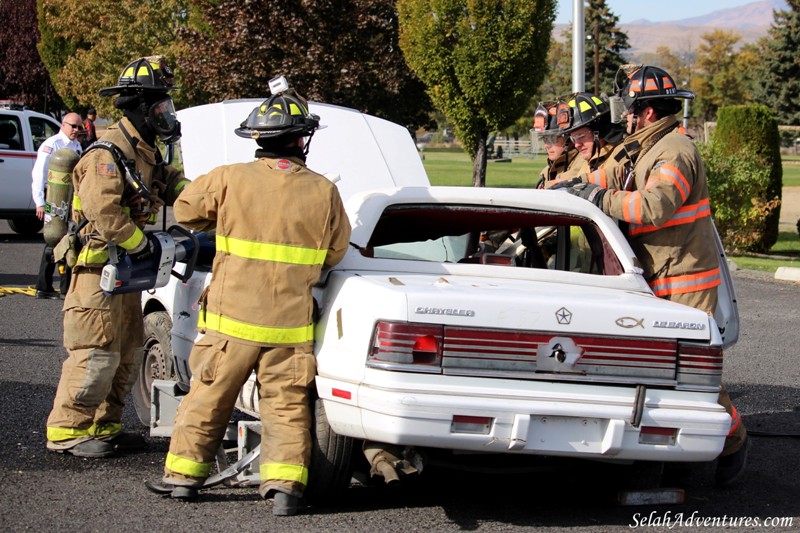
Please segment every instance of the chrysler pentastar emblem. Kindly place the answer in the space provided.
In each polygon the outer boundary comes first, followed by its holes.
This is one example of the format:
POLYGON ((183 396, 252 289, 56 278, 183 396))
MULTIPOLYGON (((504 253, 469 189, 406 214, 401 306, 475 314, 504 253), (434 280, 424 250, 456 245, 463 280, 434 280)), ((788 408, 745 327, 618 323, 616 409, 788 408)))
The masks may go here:
POLYGON ((556 311, 557 323, 567 325, 571 323, 572 314, 569 310, 563 307, 556 311))

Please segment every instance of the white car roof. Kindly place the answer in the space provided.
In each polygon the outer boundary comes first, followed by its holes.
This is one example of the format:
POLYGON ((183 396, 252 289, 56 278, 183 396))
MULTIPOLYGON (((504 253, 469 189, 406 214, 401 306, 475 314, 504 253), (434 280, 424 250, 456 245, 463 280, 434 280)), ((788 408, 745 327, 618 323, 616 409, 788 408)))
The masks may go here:
MULTIPOLYGON (((321 124, 325 127, 317 131, 311 140, 307 163, 310 169, 325 175, 336 182, 343 200, 360 191, 378 188, 410 186, 417 187, 429 187, 429 181, 412 138, 407 129, 397 124, 351 109, 334 105, 309 102, 310 112, 319 115, 321 124)), ((263 99, 239 99, 204 105, 177 111, 183 133, 181 141, 181 156, 187 178, 193 179, 223 164, 252 161, 257 146, 254 141, 236 136, 234 130, 263 99)))

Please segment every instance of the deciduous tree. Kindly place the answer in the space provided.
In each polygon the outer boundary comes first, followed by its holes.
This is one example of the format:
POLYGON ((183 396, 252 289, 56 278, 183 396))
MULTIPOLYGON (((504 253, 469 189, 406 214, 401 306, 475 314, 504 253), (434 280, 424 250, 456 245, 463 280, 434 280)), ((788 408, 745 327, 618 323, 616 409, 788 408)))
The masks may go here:
POLYGON ((434 105, 447 116, 464 148, 473 160, 473 185, 485 186, 486 158, 486 141, 490 132, 504 129, 521 116, 547 73, 546 59, 555 12, 556 0, 400 0, 397 4, 400 20, 400 45, 410 66, 426 84, 434 105))
POLYGON ((744 56, 740 56, 735 47, 742 37, 737 33, 718 29, 701 35, 702 43, 698 46, 695 64, 695 75, 692 81, 692 88, 697 94, 695 105, 696 112, 704 121, 715 120, 718 107, 745 104, 749 100, 746 84, 741 74, 744 56))
POLYGON ((285 75, 293 86, 307 98, 355 108, 406 125, 412 130, 431 123, 431 106, 422 83, 406 65, 398 44, 398 20, 393 1, 385 0, 337 0, 285 2, 278 0, 254 0, 244 3, 237 0, 222 0, 211 2, 192 0, 189 25, 181 30, 182 48, 180 53, 184 90, 191 101, 214 99, 268 96, 268 80, 275 76, 285 75))
MULTIPOLYGON (((122 69, 131 61, 139 57, 161 54, 172 60, 178 47, 177 30, 188 22, 186 0, 169 0, 134 2, 123 0, 39 0, 39 26, 42 31, 42 39, 38 47, 56 88, 68 106, 74 109, 95 106, 101 116, 115 116, 119 114, 112 108, 113 98, 101 99, 96 95, 102 87, 115 85, 122 69)), ((180 92, 174 96, 180 105, 181 97, 180 92)))
POLYGON ((0 98, 22 101, 30 108, 49 114, 58 115, 62 109, 63 104, 50 80, 48 72, 36 49, 36 44, 39 38, 36 0, 0 0, 0 11, 3 15, 3 22, 0 27, 0 98))

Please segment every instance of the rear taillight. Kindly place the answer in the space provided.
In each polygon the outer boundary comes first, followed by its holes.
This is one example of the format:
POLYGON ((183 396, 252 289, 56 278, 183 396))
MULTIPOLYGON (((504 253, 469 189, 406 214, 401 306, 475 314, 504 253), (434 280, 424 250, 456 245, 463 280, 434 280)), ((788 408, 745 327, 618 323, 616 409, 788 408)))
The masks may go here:
POLYGON ((367 364, 372 367, 376 367, 393 370, 440 373, 444 330, 443 326, 422 324, 402 323, 379 321, 376 325, 372 345, 367 364))
POLYGON ((723 363, 723 351, 721 347, 695 344, 681 342, 678 346, 678 358, 677 381, 679 386, 698 386, 702 388, 711 387, 718 387, 721 383, 723 363))

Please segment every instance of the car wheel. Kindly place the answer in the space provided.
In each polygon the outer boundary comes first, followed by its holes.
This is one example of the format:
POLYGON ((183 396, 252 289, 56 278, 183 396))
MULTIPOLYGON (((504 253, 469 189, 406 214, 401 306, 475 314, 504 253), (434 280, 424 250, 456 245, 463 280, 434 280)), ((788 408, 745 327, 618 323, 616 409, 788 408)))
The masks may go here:
POLYGON ((158 311, 147 314, 144 319, 145 342, 144 347, 145 351, 143 363, 139 369, 137 379, 131 392, 135 409, 138 417, 142 424, 150 427, 151 391, 153 381, 159 379, 175 379, 171 341, 171 319, 168 313, 164 311, 158 311))
POLYGON ((24 235, 32 235, 38 233, 43 227, 43 221, 39 220, 36 216, 27 216, 25 217, 20 217, 9 219, 8 222, 9 227, 15 232, 24 235))
POLYGON ((352 475, 352 459, 354 448, 354 439, 336 434, 329 425, 322 400, 315 397, 313 404, 313 412, 311 432, 313 445, 311 463, 309 470, 309 482, 304 494, 310 503, 322 503, 333 500, 342 495, 349 485, 352 475))

